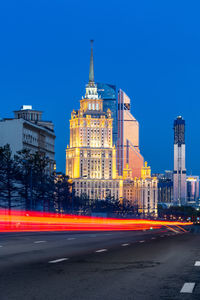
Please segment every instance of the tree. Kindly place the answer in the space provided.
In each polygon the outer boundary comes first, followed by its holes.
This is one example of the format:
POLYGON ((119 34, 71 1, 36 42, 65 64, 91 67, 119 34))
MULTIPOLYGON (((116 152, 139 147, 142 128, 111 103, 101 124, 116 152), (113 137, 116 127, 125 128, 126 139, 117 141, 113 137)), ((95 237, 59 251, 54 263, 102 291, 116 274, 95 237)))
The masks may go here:
POLYGON ((193 207, 189 206, 170 206, 169 208, 165 207, 161 206, 163 205, 158 205, 158 214, 160 218, 168 218, 166 219, 177 218, 175 219, 181 218, 185 219, 185 220, 190 217, 193 221, 193 219, 195 220, 198 215, 198 211, 193 207))
POLYGON ((0 206, 6 208, 8 208, 9 214, 10 212, 12 207, 15 207, 19 205, 19 202, 16 201, 19 200, 18 193, 19 170, 19 169, 16 162, 12 157, 12 153, 9 145, 8 144, 4 145, 6 146, 0 147, 0 201, 0 206))
POLYGON ((22 150, 17 152, 17 155, 13 156, 18 166, 20 174, 19 175, 20 185, 19 194, 21 197, 25 202, 25 209, 28 211, 32 209, 33 189, 32 179, 33 163, 33 159, 32 155, 28 149, 24 149, 22 150))
POLYGON ((72 198, 71 189, 71 184, 69 181, 69 177, 64 174, 60 173, 61 174, 55 174, 54 177, 54 201, 57 213, 65 213, 69 210, 71 209, 73 212, 74 201, 73 203, 74 198, 72 198))
POLYGON ((37 209, 45 211, 50 211, 53 207, 54 180, 53 175, 49 174, 48 170, 49 164, 49 160, 43 152, 39 152, 31 153, 30 150, 24 149, 17 152, 17 155, 15 157, 18 167, 20 171, 20 182, 21 184, 19 192, 21 198, 25 200, 25 209, 29 211, 29 210, 33 210, 37 209))
POLYGON ((54 177, 49 174, 48 169, 48 168, 50 161, 48 157, 46 157, 44 153, 39 151, 32 154, 32 186, 34 194, 33 195, 33 207, 34 209, 39 206, 41 205, 44 212, 45 211, 47 210, 50 211, 53 205, 54 180, 54 177))

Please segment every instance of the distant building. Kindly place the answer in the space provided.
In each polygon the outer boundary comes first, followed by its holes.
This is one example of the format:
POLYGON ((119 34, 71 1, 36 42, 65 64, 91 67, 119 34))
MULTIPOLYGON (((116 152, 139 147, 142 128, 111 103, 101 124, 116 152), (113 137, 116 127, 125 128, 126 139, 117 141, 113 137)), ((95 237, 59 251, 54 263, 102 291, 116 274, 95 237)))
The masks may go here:
POLYGON ((188 176, 186 177, 187 187, 187 205, 197 206, 198 205, 199 195, 199 176, 188 176))
POLYGON ((157 216, 158 193, 158 186, 157 188, 158 181, 156 177, 151 177, 151 170, 149 166, 148 167, 146 162, 145 161, 145 166, 142 168, 141 177, 132 179, 131 176, 131 171, 128 167, 124 169, 124 173, 123 180, 124 178, 123 189, 123 197, 125 201, 127 200, 128 201, 137 208, 138 212, 144 216, 157 216))
POLYGON ((153 173, 152 176, 154 177, 158 177, 156 178, 161 179, 165 178, 165 174, 163 173, 153 173))
POLYGON ((178 116, 174 122, 174 165, 173 186, 173 204, 176 205, 185 205, 186 203, 186 178, 185 157, 185 120, 180 116, 178 116))
POLYGON ((121 176, 123 175, 123 170, 126 166, 128 164, 132 172, 132 177, 141 177, 141 170, 143 166, 144 162, 143 156, 141 155, 139 147, 139 124, 130 111, 130 98, 120 89, 118 93, 118 131, 117 154, 117 167, 118 175, 121 176))
POLYGON ((173 171, 171 170, 165 170, 165 175, 164 173, 165 178, 170 180, 173 181, 173 171))
POLYGON ((113 120, 113 143, 116 147, 117 145, 117 138, 118 134, 117 121, 117 101, 116 86, 114 85, 102 83, 97 83, 97 91, 100 98, 103 99, 103 111, 106 112, 109 108, 111 112, 111 116, 113 120))
POLYGON ((165 170, 165 172, 163 173, 158 173, 152 174, 153 177, 157 177, 158 181, 158 204, 169 206, 173 204, 173 171, 169 170, 165 170))
POLYGON ((167 178, 160 178, 158 181, 158 203, 161 204, 171 205, 173 200, 173 181, 167 178))
POLYGON ((42 111, 33 110, 31 105, 23 105, 21 109, 13 113, 15 114, 14 118, 0 120, 0 146, 4 146, 5 144, 9 144, 11 148, 13 154, 23 149, 28 149, 32 152, 39 151, 49 158, 51 162, 49 166, 49 171, 52 172, 54 168, 55 160, 55 151, 54 147, 55 143, 55 136, 53 124, 51 121, 42 121, 42 111))

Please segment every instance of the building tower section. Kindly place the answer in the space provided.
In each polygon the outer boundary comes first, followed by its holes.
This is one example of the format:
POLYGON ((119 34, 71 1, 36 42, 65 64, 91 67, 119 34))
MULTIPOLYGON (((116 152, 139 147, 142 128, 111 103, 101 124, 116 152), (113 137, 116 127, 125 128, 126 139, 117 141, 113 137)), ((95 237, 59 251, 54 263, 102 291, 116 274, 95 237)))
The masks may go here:
POLYGON ((144 159, 140 152, 139 147, 139 123, 131 113, 130 110, 130 98, 120 89, 118 93, 118 132, 117 155, 117 170, 119 175, 122 176, 123 174, 123 169, 128 165, 132 172, 132 177, 141 177, 141 171, 144 164, 144 159))
POLYGON ((116 147, 117 145, 118 130, 117 125, 117 97, 116 86, 114 85, 103 83, 97 83, 97 90, 98 94, 103 100, 103 110, 105 113, 109 109, 111 110, 111 114, 113 121, 113 143, 116 147))
POLYGON ((157 177, 151 177, 151 169, 149 165, 148 167, 146 161, 144 165, 141 170, 141 177, 131 178, 131 174, 129 171, 128 166, 124 169, 124 173, 123 177, 124 181, 123 186, 123 198, 125 202, 127 201, 134 206, 138 213, 144 216, 152 216, 156 217, 157 215, 158 190, 157 185, 158 185, 158 181, 157 177))
POLYGON ((174 122, 174 165, 173 186, 173 201, 175 205, 185 205, 186 203, 186 178, 185 157, 185 120, 180 116, 178 116, 174 122))
POLYGON ((89 82, 86 86, 86 91, 85 96, 80 101, 80 109, 72 111, 70 123, 70 144, 66 151, 66 173, 72 180, 75 193, 78 196, 86 195, 90 200, 111 198, 120 199, 122 195, 122 180, 118 180, 116 176, 116 150, 113 144, 113 137, 112 133, 113 127, 113 121, 110 109, 105 112, 103 109, 103 100, 98 95, 97 90, 97 86, 94 81, 93 52, 93 42, 91 42, 91 54, 90 61, 89 82))

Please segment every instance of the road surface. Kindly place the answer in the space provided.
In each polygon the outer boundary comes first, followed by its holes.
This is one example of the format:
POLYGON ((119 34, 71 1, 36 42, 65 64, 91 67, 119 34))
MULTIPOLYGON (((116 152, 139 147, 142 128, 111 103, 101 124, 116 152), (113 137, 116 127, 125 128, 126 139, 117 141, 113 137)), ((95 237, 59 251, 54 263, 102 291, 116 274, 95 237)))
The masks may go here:
POLYGON ((121 232, 51 233, 16 233, 0 235, 0 300, 40 300, 97 299, 113 300, 124 299, 136 300, 179 299, 200 299, 200 227, 196 226, 189 232, 174 232, 167 230, 151 230, 140 232, 121 232))

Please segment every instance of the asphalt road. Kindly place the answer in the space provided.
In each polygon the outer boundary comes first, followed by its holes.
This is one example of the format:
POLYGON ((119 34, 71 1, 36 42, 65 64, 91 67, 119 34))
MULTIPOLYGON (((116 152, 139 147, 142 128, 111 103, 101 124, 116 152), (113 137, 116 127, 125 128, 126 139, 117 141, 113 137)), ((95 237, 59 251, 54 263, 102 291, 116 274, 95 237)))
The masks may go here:
POLYGON ((168 230, 156 230, 141 232, 126 232, 46 233, 0 234, 0 300, 18 299, 23 300, 44 300, 89 299, 111 299, 115 300, 122 299, 149 299, 153 300, 162 299, 200 299, 200 266, 195 266, 200 259, 200 227, 196 226, 188 233, 179 232, 175 233, 168 230))

